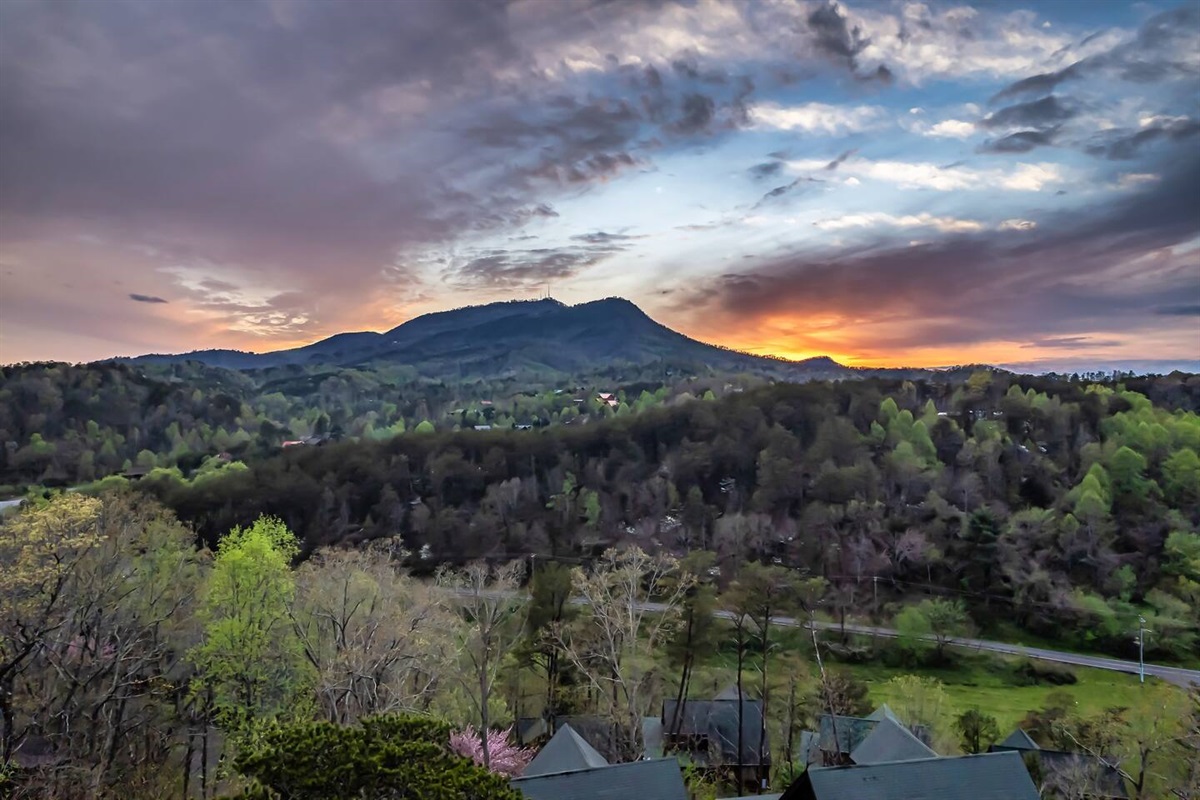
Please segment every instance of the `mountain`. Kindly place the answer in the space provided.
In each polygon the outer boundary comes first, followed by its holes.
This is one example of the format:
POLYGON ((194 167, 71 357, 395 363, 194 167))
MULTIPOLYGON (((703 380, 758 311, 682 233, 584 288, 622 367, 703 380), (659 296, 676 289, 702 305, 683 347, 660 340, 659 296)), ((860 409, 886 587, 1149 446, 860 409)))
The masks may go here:
POLYGON ((656 322, 628 299, 611 298, 572 306, 551 299, 502 302, 428 314, 413 319, 385 333, 361 332, 339 334, 301 348, 258 354, 227 350, 207 350, 175 355, 154 354, 128 359, 136 363, 178 363, 191 361, 224 368, 246 370, 291 365, 345 367, 410 366, 427 376, 470 378, 538 372, 577 374, 627 366, 663 365, 664 369, 701 372, 712 370, 747 371, 783 379, 846 378, 860 373, 825 357, 796 362, 756 356, 701 343, 656 322))

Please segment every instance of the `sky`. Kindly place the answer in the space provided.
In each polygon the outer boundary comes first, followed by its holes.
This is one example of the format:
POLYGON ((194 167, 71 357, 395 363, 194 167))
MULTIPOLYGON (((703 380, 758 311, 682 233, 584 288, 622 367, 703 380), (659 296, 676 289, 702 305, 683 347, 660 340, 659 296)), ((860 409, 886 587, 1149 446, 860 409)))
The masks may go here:
POLYGON ((1200 4, 1192 2, 836 2, 800 0, 444 0, 440 2, 8 0, 0 4, 0 361, 67 360, 220 347, 267 352, 349 331, 385 330, 424 312, 548 294, 569 304, 622 295, 665 324, 702 341, 794 359, 826 354, 848 364, 930 366, 986 362, 1036 369, 1130 365, 1200 365, 1200 4))

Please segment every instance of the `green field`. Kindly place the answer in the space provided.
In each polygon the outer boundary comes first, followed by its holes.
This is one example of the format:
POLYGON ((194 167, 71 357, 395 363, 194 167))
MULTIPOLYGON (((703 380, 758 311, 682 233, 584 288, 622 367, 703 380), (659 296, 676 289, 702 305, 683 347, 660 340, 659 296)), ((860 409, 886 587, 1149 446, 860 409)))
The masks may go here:
POLYGON ((955 712, 975 708, 996 718, 1004 735, 1016 726, 1027 711, 1043 708, 1047 694, 1064 691, 1075 699, 1077 712, 1085 716, 1116 706, 1130 706, 1135 702, 1142 688, 1135 675, 1088 668, 1073 668, 1078 683, 1065 686, 1041 685, 1025 686, 1013 685, 1009 670, 1017 663, 1015 659, 972 659, 953 669, 922 669, 894 668, 877 665, 847 665, 843 668, 869 684, 872 700, 878 703, 895 701, 886 682, 897 675, 914 674, 935 678, 943 683, 955 712))

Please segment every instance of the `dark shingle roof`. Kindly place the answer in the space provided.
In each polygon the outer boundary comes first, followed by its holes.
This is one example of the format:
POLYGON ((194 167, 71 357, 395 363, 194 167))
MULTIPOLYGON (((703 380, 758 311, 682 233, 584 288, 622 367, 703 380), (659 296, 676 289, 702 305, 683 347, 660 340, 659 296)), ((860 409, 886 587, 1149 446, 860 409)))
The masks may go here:
POLYGON ((870 734, 851 752, 850 757, 854 764, 861 765, 937 757, 937 753, 927 746, 906 728, 889 717, 884 717, 870 734))
MULTIPOLYGON (((738 700, 685 700, 681 709, 678 733, 685 736, 705 736, 709 738, 709 759, 725 764, 757 765, 770 763, 770 748, 762 728, 762 703, 756 700, 744 700, 742 712, 741 760, 738 756, 738 700), (719 753, 712 753, 713 742, 719 747, 719 753)), ((677 701, 668 700, 663 703, 663 732, 666 737, 672 733, 677 701)))
POLYGON ((978 755, 917 760, 858 766, 811 768, 782 795, 784 800, 1039 800, 1039 795, 1019 755, 1014 752, 1000 752, 978 755))
POLYGON ((689 800, 678 761, 674 757, 655 760, 611 765, 591 769, 519 778, 512 780, 510 784, 530 800, 689 800))
POLYGON ((1023 751, 1028 750, 1036 750, 1040 749, 1036 742, 1034 742, 1027 732, 1018 728, 995 747, 999 748, 1017 750, 1023 751))
POLYGON ((547 743, 525 769, 523 776, 531 776, 608 766, 608 761, 568 725, 563 725, 547 743))
POLYGON ((839 715, 835 717, 824 713, 819 719, 818 741, 820 750, 825 752, 850 754, 879 724, 877 720, 839 715), (836 728, 836 740, 834 734, 836 728))

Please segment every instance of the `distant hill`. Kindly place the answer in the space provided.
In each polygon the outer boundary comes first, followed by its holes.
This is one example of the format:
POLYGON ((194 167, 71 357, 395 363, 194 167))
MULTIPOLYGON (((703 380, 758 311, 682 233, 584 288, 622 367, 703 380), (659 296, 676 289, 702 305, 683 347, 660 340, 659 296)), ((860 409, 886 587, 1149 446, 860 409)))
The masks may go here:
POLYGON ((611 298, 572 306, 551 299, 503 302, 428 314, 413 319, 385 333, 361 332, 340 334, 301 348, 258 354, 227 350, 208 350, 172 355, 155 354, 126 359, 135 363, 179 363, 189 361, 241 371, 291 365, 325 365, 337 367, 411 366, 429 377, 478 378, 531 372, 572 374, 591 373, 607 368, 661 363, 665 369, 688 372, 745 371, 790 380, 829 379, 858 376, 864 374, 824 357, 795 362, 746 354, 699 342, 656 322, 628 299, 611 298))

